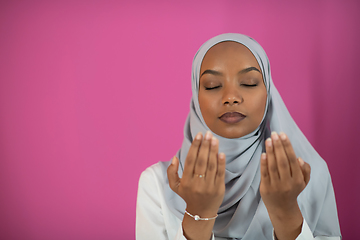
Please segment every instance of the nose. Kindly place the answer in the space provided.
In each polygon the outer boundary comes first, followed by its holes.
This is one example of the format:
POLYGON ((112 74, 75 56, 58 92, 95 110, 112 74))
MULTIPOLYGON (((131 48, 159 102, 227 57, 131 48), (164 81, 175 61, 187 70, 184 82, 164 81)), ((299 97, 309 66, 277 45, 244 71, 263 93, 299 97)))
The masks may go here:
POLYGON ((226 87, 228 88, 224 89, 223 100, 222 100, 224 105, 229 105, 231 106, 235 104, 239 104, 244 101, 240 93, 236 87, 226 87))

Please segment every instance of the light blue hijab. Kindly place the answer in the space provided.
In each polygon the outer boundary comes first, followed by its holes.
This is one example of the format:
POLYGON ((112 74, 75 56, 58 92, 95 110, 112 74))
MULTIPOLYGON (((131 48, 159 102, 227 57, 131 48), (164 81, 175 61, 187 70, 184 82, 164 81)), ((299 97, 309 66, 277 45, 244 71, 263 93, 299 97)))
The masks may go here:
MULTIPOLYGON (((225 41, 233 41, 244 45, 252 52, 259 64, 267 91, 267 101, 265 113, 262 122, 256 130, 249 134, 237 139, 227 139, 213 133, 219 140, 219 152, 226 153, 226 174, 225 178, 226 190, 223 202, 220 207, 213 231, 217 239, 240 239, 259 240, 272 239, 272 225, 266 208, 259 193, 260 175, 260 156, 264 149, 264 140, 269 136, 271 131, 285 132, 291 141, 296 154, 311 165, 311 177, 307 186, 298 197, 299 207, 314 236, 340 236, 340 231, 334 193, 330 175, 326 163, 318 154, 311 145, 293 120, 272 81, 269 61, 263 48, 253 39, 245 35, 230 33, 214 37, 202 45, 194 57, 192 69, 192 90, 193 94, 190 106, 190 111, 184 129, 184 138, 182 146, 176 155, 180 159, 179 176, 181 177, 186 156, 195 135, 199 132, 205 133, 209 129, 202 116, 198 100, 199 80, 201 63, 206 53, 212 46, 225 41)), ((167 182, 165 186, 165 199, 169 208, 179 219, 183 218, 186 204, 178 195, 171 190, 167 182)), ((163 169, 168 168, 169 162, 163 162, 163 169)))

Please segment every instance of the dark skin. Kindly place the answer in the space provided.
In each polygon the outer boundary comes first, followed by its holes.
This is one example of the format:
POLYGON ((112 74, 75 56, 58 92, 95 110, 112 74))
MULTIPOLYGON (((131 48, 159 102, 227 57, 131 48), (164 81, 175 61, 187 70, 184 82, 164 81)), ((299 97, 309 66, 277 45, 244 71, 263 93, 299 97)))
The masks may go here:
POLYGON ((198 94, 200 109, 206 124, 212 131, 218 135, 228 138, 238 138, 247 135, 257 128, 261 122, 265 110, 267 95, 267 91, 264 84, 260 68, 255 58, 249 50, 244 46, 238 43, 232 42, 225 42, 216 45, 208 51, 203 60, 200 71, 199 94, 198 94), (223 121, 218 117, 227 112, 235 112, 240 113, 246 117, 237 123, 230 124, 223 121))
MULTIPOLYGON (((237 138, 247 135, 256 129, 261 122, 265 110, 267 94, 258 63, 250 51, 244 46, 235 42, 222 42, 210 48, 203 60, 200 71, 199 101, 201 112, 206 123, 212 132, 226 138, 237 138), (239 112, 243 116, 240 121, 228 123, 220 120, 219 117, 226 112, 239 112)), ((301 159, 296 157, 290 141, 284 133, 272 133, 271 137, 265 141, 266 153, 262 154, 261 161, 261 174, 260 193, 269 214, 276 236, 280 240, 288 240, 295 239, 300 234, 303 220, 301 212, 297 203, 297 197, 306 186, 310 178, 310 166, 301 159)), ((186 210, 192 214, 203 217, 212 217, 216 215, 224 197, 225 189, 224 181, 226 161, 224 153, 218 153, 219 143, 217 139, 212 136, 211 132, 207 132, 204 136, 200 133, 195 137, 185 161, 184 172, 181 180, 177 174, 179 161, 175 156, 168 170, 168 177, 170 186, 187 204, 186 210), (205 175, 205 177, 199 178, 198 174, 205 175)), ((210 240, 215 220, 203 221, 196 221, 185 213, 182 223, 184 235, 188 240, 210 240)))

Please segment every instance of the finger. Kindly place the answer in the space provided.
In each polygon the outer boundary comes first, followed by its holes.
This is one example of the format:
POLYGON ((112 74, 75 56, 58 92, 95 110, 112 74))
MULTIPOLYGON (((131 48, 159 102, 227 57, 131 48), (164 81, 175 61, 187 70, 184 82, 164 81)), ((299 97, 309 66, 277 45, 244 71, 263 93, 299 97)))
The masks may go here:
POLYGON ((206 176, 205 178, 211 182, 212 180, 212 183, 215 179, 217 169, 218 155, 218 140, 214 137, 212 137, 210 145, 211 145, 210 147, 209 160, 207 165, 206 176))
POLYGON ((174 156, 170 165, 167 170, 167 174, 170 187, 175 193, 178 193, 178 188, 180 183, 180 179, 178 175, 179 160, 178 159, 176 156, 174 156))
POLYGON ((266 184, 270 183, 270 178, 268 170, 267 157, 266 153, 262 153, 261 156, 260 163, 261 177, 261 181, 262 181, 266 184))
POLYGON ((276 132, 272 132, 271 134, 271 138, 273 143, 273 147, 275 156, 280 179, 287 181, 291 179, 290 167, 288 158, 285 152, 284 147, 281 140, 279 136, 276 132))
POLYGON ((205 175, 208 163, 209 154, 210 148, 210 144, 212 137, 212 135, 210 131, 207 131, 205 135, 204 139, 201 144, 197 158, 195 163, 194 172, 194 177, 198 177, 197 178, 199 177, 195 175, 205 175))
POLYGON ((217 165, 217 169, 216 173, 215 184, 218 186, 223 185, 225 182, 225 175, 226 161, 226 157, 224 153, 220 153, 218 154, 217 165))
POLYGON ((303 159, 299 157, 298 160, 301 167, 301 170, 304 177, 305 184, 307 185, 310 179, 311 172, 311 168, 309 164, 305 162, 304 161, 303 159))
POLYGON ((191 145, 185 160, 183 176, 186 177, 192 178, 193 177, 195 162, 196 164, 196 159, 198 155, 199 150, 202 140, 202 135, 200 131, 195 137, 191 145))
POLYGON ((273 145, 272 140, 271 138, 268 138, 265 142, 266 151, 268 168, 268 172, 270 177, 270 181, 273 183, 275 183, 279 181, 280 179, 279 173, 278 172, 277 165, 273 149, 273 145))
POLYGON ((285 133, 280 133, 280 138, 284 147, 285 151, 286 154, 290 165, 290 169, 292 177, 295 178, 302 176, 301 169, 297 160, 296 155, 293 148, 291 143, 289 139, 286 135, 285 133))

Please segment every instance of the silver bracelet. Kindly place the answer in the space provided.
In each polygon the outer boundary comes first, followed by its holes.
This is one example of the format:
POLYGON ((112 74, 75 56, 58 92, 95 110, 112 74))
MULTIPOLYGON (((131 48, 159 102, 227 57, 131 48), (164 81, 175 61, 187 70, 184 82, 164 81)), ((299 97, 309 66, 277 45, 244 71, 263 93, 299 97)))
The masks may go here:
POLYGON ((191 217, 194 218, 195 221, 204 220, 206 221, 215 219, 218 217, 218 213, 215 217, 206 218, 202 218, 198 215, 193 215, 188 212, 185 210, 185 213, 191 217))

